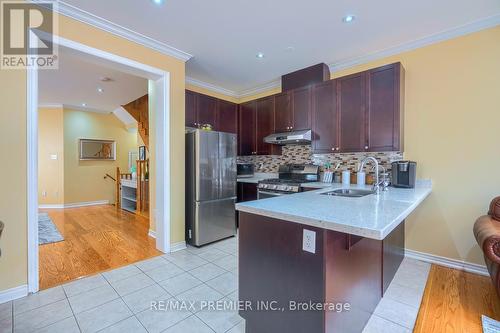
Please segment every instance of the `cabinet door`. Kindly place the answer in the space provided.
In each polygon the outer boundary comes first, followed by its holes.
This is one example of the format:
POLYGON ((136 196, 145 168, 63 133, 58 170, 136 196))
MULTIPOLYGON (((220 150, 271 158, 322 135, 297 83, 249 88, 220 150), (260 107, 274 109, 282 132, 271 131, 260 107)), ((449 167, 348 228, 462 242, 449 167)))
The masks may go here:
POLYGON ((256 105, 256 151, 258 155, 267 155, 271 154, 272 149, 272 145, 264 142, 264 138, 274 132, 274 98, 272 96, 257 100, 256 105))
POLYGON ((237 133, 237 118, 238 106, 237 104, 222 100, 217 100, 216 124, 215 129, 218 131, 232 133, 237 133))
POLYGON ((289 131, 292 125, 291 104, 290 98, 291 99, 290 93, 286 92, 285 93, 281 93, 274 96, 275 102, 275 132, 284 132, 289 131))
POLYGON ((400 99, 401 85, 400 74, 402 69, 400 62, 370 70, 367 74, 367 138, 368 151, 397 151, 402 149, 400 142, 401 135, 400 116, 401 109, 400 106, 401 97, 400 99))
POLYGON ((365 138, 365 100, 366 92, 365 88, 366 82, 366 72, 351 75, 337 79, 337 97, 338 109, 340 120, 340 141, 339 143, 341 152, 359 152, 368 150, 365 138))
POLYGON ((198 94, 197 99, 197 121, 200 125, 209 124, 215 127, 216 119, 216 115, 217 99, 210 96, 205 95, 201 94, 198 94))
POLYGON ((249 183, 238 182, 237 189, 238 187, 237 196, 237 202, 243 202, 248 201, 257 200, 257 184, 249 183))
POLYGON ((336 80, 332 80, 321 84, 315 85, 312 92, 312 111, 313 151, 316 153, 330 153, 339 151, 338 140, 338 117, 336 101, 336 80))
POLYGON ((238 139, 239 149, 239 155, 243 156, 256 154, 255 140, 256 136, 256 101, 251 101, 241 104, 240 103, 239 114, 238 139))
POLYGON ((293 120, 291 124, 291 129, 296 130, 311 129, 311 87, 307 87, 303 88, 292 90, 292 100, 293 120))
POLYGON ((197 93, 187 90, 185 92, 185 126, 190 127, 197 127, 196 110, 196 99, 197 93))

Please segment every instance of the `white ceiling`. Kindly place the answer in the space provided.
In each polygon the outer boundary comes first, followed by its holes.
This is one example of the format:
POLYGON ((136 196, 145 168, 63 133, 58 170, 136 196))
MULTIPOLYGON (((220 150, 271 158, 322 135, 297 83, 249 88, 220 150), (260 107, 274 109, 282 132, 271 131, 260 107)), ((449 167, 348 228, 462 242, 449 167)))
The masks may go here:
POLYGON ((148 93, 148 80, 128 73, 126 69, 89 55, 85 55, 60 46, 59 51, 59 70, 41 70, 39 76, 39 104, 44 105, 60 104, 93 111, 104 112, 111 112, 123 105, 148 93), (102 82, 101 77, 108 77, 113 80, 109 82, 102 82), (98 92, 98 88, 103 88, 103 93, 98 92), (81 103, 87 104, 84 108, 81 103))
POLYGON ((424 0, 412 1, 390 0, 320 0, 308 1, 286 0, 220 0, 214 1, 192 0, 165 0, 163 5, 159 6, 148 0, 64 0, 69 4, 126 28, 193 55, 187 64, 187 76, 240 94, 251 89, 276 80, 283 74, 321 62, 332 64, 345 63, 367 55, 438 34, 450 36, 452 30, 462 33, 479 26, 487 19, 500 25, 500 0, 424 0), (350 24, 343 23, 342 18, 348 14, 356 15, 356 20, 350 24), (258 51, 266 54, 262 60, 255 57, 258 51))

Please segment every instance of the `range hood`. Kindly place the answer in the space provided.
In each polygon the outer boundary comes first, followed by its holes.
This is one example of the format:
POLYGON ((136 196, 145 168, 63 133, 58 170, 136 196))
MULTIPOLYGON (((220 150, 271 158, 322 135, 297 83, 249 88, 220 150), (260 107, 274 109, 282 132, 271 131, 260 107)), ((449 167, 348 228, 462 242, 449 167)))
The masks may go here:
POLYGON ((280 133, 275 133, 268 136, 264 138, 264 142, 272 144, 284 145, 287 144, 311 144, 311 138, 312 134, 311 130, 298 130, 300 131, 295 131, 280 133))

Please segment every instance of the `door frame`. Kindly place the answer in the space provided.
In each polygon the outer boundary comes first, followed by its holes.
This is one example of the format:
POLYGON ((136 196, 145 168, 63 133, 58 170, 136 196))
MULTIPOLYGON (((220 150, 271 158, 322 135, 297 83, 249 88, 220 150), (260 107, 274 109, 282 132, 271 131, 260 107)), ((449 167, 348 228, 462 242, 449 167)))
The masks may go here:
MULTIPOLYGON (((154 218, 156 223, 156 248, 160 251, 168 254, 171 250, 170 219, 170 185, 171 181, 170 170, 170 73, 166 71, 108 52, 98 49, 58 36, 54 36, 54 43, 63 47, 108 61, 126 68, 128 72, 148 79, 148 92, 154 97, 149 101, 154 107, 150 117, 155 127, 155 140, 154 161, 156 193, 155 206, 150 218, 154 218)), ((39 256, 38 233, 38 88, 38 71, 37 67, 27 68, 26 104, 27 108, 27 214, 28 226, 27 230, 28 252, 28 293, 34 293, 39 290, 39 256)))

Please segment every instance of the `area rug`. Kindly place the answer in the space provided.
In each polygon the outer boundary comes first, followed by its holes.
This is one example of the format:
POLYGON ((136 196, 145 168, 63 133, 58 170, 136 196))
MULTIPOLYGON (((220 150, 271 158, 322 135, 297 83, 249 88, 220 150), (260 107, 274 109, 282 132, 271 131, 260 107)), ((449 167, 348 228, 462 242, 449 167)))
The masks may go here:
POLYGON ((38 227, 39 245, 47 244, 52 243, 63 241, 64 239, 53 222, 49 217, 48 213, 38 213, 38 227))

